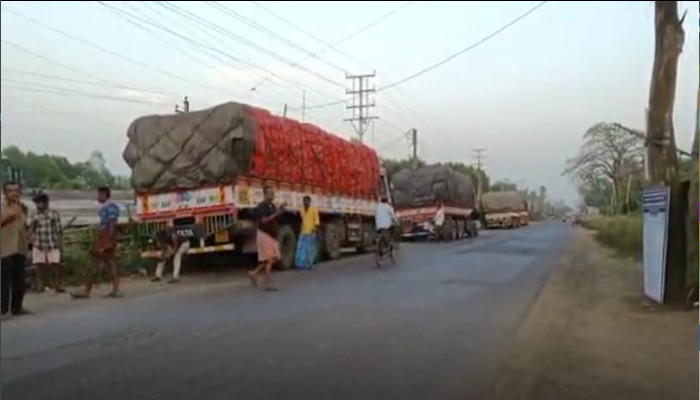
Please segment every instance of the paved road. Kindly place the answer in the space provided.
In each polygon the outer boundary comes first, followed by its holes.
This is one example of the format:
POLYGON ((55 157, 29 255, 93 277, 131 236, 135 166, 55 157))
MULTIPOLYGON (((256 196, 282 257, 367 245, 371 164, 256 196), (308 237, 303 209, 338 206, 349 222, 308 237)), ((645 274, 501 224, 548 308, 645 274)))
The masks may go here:
POLYGON ((568 239, 569 228, 562 223, 544 223, 513 231, 488 232, 476 240, 456 243, 403 245, 399 266, 376 270, 370 257, 358 257, 308 273, 287 273, 277 276, 282 290, 274 294, 243 287, 124 299, 69 310, 53 315, 11 321, 2 327, 2 393, 4 400, 80 400, 167 399, 246 400, 287 399, 294 400, 441 399, 481 399, 495 364, 514 329, 542 285, 552 261, 568 239))

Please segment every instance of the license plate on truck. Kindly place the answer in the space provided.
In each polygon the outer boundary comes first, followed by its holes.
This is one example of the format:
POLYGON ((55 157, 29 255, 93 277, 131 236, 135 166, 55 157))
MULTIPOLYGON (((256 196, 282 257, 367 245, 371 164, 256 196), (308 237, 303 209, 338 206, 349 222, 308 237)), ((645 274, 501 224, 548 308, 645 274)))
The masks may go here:
POLYGON ((215 242, 218 243, 224 243, 229 242, 229 232, 226 230, 220 230, 215 233, 215 242))

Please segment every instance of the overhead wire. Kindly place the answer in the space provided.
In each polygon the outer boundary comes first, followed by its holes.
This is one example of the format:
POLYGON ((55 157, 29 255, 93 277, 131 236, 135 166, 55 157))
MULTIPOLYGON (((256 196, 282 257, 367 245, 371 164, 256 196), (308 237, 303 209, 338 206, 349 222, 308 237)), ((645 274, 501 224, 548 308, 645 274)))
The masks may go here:
MULTIPOLYGON (((331 44, 324 40, 309 32, 257 1, 251 1, 255 6, 308 37, 324 45, 324 47, 314 52, 307 57, 299 60, 297 63, 301 63, 317 57, 322 53, 329 49, 355 62, 368 68, 371 68, 361 61, 354 57, 338 49, 337 46, 352 38, 358 36, 368 30, 382 23, 399 12, 414 4, 414 1, 407 2, 376 19, 372 21, 358 30, 331 44)), ((410 114, 418 114, 409 108, 400 106, 398 101, 388 94, 388 98, 393 105, 398 108, 403 108, 410 114)), ((326 102, 321 105, 313 106, 312 109, 319 108, 323 108, 344 103, 346 100, 338 101, 326 102)), ((265 83, 268 79, 267 77, 255 85, 256 88, 265 83)), ((393 110, 396 115, 403 117, 401 113, 393 110)))
POLYGON ((384 91, 400 85, 412 80, 445 64, 474 49, 500 34, 524 19, 549 2, 547 1, 542 1, 527 11, 503 26, 476 42, 466 47, 438 62, 402 79, 380 88, 376 90, 379 92, 384 91))
MULTIPOLYGON (((311 51, 289 40, 283 36, 264 26, 225 6, 218 4, 218 2, 206 1, 205 3, 208 5, 238 21, 240 21, 253 28, 268 35, 293 49, 303 52, 311 57, 316 56, 311 51)), ((325 60, 322 60, 328 65, 345 74, 346 69, 325 60)), ((404 115, 393 109, 388 110, 403 119, 404 115)), ((288 109, 296 111, 301 111, 302 109, 298 107, 289 107, 288 109)))
MULTIPOLYGON (((366 68, 374 69, 362 61, 351 55, 338 49, 337 46, 342 43, 345 39, 332 44, 300 27, 291 21, 275 12, 273 10, 257 1, 251 1, 255 6, 304 35, 326 46, 309 57, 300 62, 306 61, 312 58, 318 57, 325 49, 329 49, 340 55, 345 57, 366 68)), ((385 21, 390 17, 403 10, 416 2, 411 1, 404 4, 390 13, 383 16, 357 31, 357 35, 385 21)), ((395 106, 400 107, 397 100, 390 95, 386 96, 395 103, 395 106)), ((417 114, 414 110, 404 106, 406 111, 412 114, 417 114)), ((265 82, 264 81, 258 84, 259 85, 265 82)), ((349 37, 354 37, 354 34, 349 37)))
POLYGON ((155 66, 150 65, 134 59, 91 42, 57 28, 55 28, 38 20, 18 12, 4 5, 0 5, 2 9, 14 15, 41 27, 81 43, 87 46, 122 60, 141 67, 161 73, 175 79, 212 90, 221 91, 221 89, 216 87, 201 83, 160 68, 155 66))
POLYGON ((168 97, 168 95, 154 92, 146 92, 142 90, 118 84, 113 84, 106 82, 100 82, 77 79, 63 77, 47 74, 9 68, 1 68, 0 70, 3 71, 16 74, 32 76, 47 79, 89 85, 103 87, 108 87, 133 91, 137 91, 154 94, 159 96, 168 97))
MULTIPOLYGON (((134 15, 123 10, 117 9, 128 16, 124 18, 131 18, 138 19, 145 22, 145 23, 149 23, 154 25, 158 27, 162 30, 166 30, 169 32, 173 31, 171 29, 167 28, 160 24, 153 18, 148 18, 147 20, 143 19, 148 17, 143 15, 143 11, 131 7, 142 14, 142 17, 137 17, 134 15)), ((182 12, 178 13, 175 9, 165 6, 164 8, 169 11, 181 16, 183 15, 182 12)), ((145 3, 153 12, 154 10, 149 4, 145 2, 145 3)), ((163 14, 156 10, 155 10, 161 17, 165 16, 163 14)), ((294 84, 298 84, 297 82, 289 81, 294 84)), ((190 31, 188 32, 191 34, 194 32, 190 31)), ((145 29, 150 31, 150 29, 146 28, 145 29)), ((191 18, 186 18, 189 20, 191 18)), ((186 13, 186 11, 182 10, 183 11, 186 13)))
MULTIPOLYGON (((171 11, 178 14, 184 18, 203 26, 219 34, 244 44, 250 47, 274 57, 278 57, 275 53, 267 50, 243 38, 216 24, 214 24, 188 11, 174 5, 166 1, 157 4, 164 7, 171 11)), ((262 67, 257 66, 250 62, 244 60, 238 59, 238 61, 245 63, 252 67, 268 72, 279 79, 290 82, 301 88, 325 97, 333 97, 314 88, 310 87, 280 76, 277 74, 262 67)), ((312 74, 316 74, 322 78, 322 75, 307 69, 305 72, 312 74)), ((344 88, 342 84, 335 82, 336 86, 340 86, 344 88)), ((323 77, 323 80, 329 80, 327 77, 323 77)), ((285 62, 290 63, 287 59, 285 62)))
POLYGON ((267 55, 272 58, 289 65, 306 73, 316 77, 321 80, 333 85, 345 88, 345 85, 327 77, 311 69, 297 65, 293 66, 293 62, 278 54, 259 45, 216 24, 210 22, 190 12, 172 4, 172 2, 165 1, 160 4, 168 4, 174 9, 176 9, 190 17, 194 21, 204 25, 215 31, 259 52, 267 55))
MULTIPOLYGON (((203 48, 194 44, 187 42, 188 45, 196 49, 195 51, 215 59, 222 60, 218 53, 208 49, 213 47, 207 40, 199 36, 195 31, 190 29, 186 24, 180 24, 168 15, 158 9, 150 2, 145 1, 140 3, 153 12, 165 20, 166 24, 177 28, 192 37, 197 42, 206 44, 209 48, 203 48)), ((230 73, 221 71, 219 68, 215 68, 219 73, 223 73, 233 79, 232 75, 230 73)), ((278 86, 272 87, 280 93, 285 93, 278 86)), ((162 7, 166 10, 172 13, 172 11, 159 4, 154 4, 162 7)), ((150 18, 151 22, 156 23, 154 18, 150 18)), ((138 10, 142 15, 145 13, 141 10, 138 10)), ((266 97, 263 93, 260 97, 266 97)), ((228 60, 223 62, 228 64, 228 60)))
POLYGON ((40 54, 32 51, 20 45, 5 39, 0 39, 1 43, 11 47, 19 51, 37 58, 47 63, 55 65, 67 70, 69 70, 92 78, 105 84, 114 86, 115 87, 134 91, 154 94, 164 96, 169 96, 168 94, 161 92, 150 90, 137 88, 127 85, 123 85, 113 81, 104 79, 93 74, 85 70, 62 63, 40 54))
MULTIPOLYGON (((308 60, 316 57, 322 53, 327 49, 332 49, 349 40, 382 23, 391 17, 415 3, 415 1, 409 1, 383 15, 379 18, 372 21, 368 24, 335 42, 329 45, 324 43, 325 47, 316 51, 311 55, 296 62, 298 64, 299 64, 308 60)), ((280 16, 274 13, 266 7, 256 1, 252 1, 253 4, 293 27, 297 30, 311 37, 300 28, 294 24, 280 16)), ((268 81, 270 77, 267 77, 254 86, 257 87, 268 81)))
MULTIPOLYGON (((134 103, 156 105, 169 105, 172 103, 149 101, 116 96, 98 94, 67 89, 62 88, 48 89, 35 88, 19 85, 10 84, 0 86, 4 89, 13 89, 23 91, 52 94, 73 97, 80 97, 87 98, 108 100, 128 102, 134 103)), ((45 87, 50 85, 33 84, 36 86, 45 87)), ((2 79, 2 81, 10 81, 6 79, 2 79)))
MULTIPOLYGON (((224 5, 219 2, 213 1, 204 1, 205 4, 222 12, 230 17, 242 22, 250 27, 266 34, 271 37, 284 43, 291 48, 292 48, 311 57, 316 56, 313 52, 294 42, 266 27, 248 18, 224 5)), ((318 57, 319 60, 325 64, 343 73, 347 72, 347 70, 337 65, 322 58, 318 57)), ((300 63, 293 63, 298 65, 300 63)))
MULTIPOLYGON (((468 46, 440 61, 404 78, 387 85, 376 90, 377 93, 396 87, 416 78, 441 66, 474 49, 488 41, 524 19, 536 11, 549 2, 547 1, 542 1, 527 11, 476 42, 468 46)), ((324 103, 308 107, 308 109, 312 109, 323 108, 342 103, 337 101, 335 102, 324 103)))
MULTIPOLYGON (((128 4, 123 4, 142 14, 140 17, 111 5, 102 4, 98 2, 102 9, 112 14, 152 36, 169 47, 191 59, 206 68, 222 74, 235 81, 241 82, 239 78, 232 75, 203 60, 184 49, 181 45, 175 44, 168 40, 162 37, 152 29, 147 26, 145 23, 165 29, 164 27, 151 19, 144 16, 142 11, 135 8, 128 4)), ((224 62, 228 61, 223 60, 215 55, 218 60, 224 62)), ((230 94, 235 94, 232 90, 230 94)))

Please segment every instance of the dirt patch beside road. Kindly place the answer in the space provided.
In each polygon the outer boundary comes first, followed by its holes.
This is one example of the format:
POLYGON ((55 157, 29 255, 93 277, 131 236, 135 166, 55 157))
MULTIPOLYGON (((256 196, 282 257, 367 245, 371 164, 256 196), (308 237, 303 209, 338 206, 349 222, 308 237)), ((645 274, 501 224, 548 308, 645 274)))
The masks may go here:
POLYGON ((577 229, 572 244, 555 268, 543 290, 519 328, 497 375, 490 400, 576 400, 581 399, 610 400, 656 400, 660 399, 693 400, 698 399, 697 312, 681 312, 658 309, 643 302, 641 292, 642 272, 639 266, 631 261, 614 258, 597 244, 589 232, 577 229))

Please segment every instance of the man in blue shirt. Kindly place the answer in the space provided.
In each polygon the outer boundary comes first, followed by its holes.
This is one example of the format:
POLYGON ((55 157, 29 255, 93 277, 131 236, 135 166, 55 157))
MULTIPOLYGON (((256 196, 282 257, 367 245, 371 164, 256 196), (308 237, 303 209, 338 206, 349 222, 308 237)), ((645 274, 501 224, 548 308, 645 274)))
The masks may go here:
POLYGON ((88 298, 97 275, 100 265, 103 264, 108 268, 112 284, 112 290, 107 297, 119 297, 119 274, 115 260, 118 237, 118 222, 120 210, 117 204, 111 201, 111 191, 109 187, 100 187, 97 192, 97 199, 101 206, 99 212, 99 228, 96 239, 93 244, 92 253, 93 261, 91 270, 87 277, 84 292, 72 293, 73 298, 88 298))

